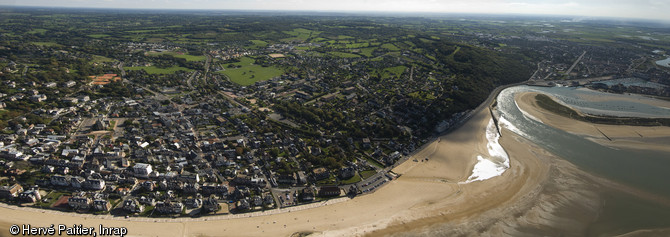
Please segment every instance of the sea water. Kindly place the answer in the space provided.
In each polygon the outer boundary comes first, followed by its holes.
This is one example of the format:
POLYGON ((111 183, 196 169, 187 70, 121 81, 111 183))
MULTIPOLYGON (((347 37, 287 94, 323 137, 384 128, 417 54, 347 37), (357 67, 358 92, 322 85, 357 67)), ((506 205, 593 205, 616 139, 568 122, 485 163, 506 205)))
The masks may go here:
MULTIPOLYGON (((512 127, 511 131, 532 141, 544 149, 558 156, 567 160, 585 170, 601 176, 658 194, 670 197, 670 185, 666 184, 670 177, 668 170, 670 166, 670 154, 659 151, 635 149, 611 148, 589 140, 584 137, 563 131, 544 124, 537 120, 524 114, 513 99, 515 94, 526 92, 541 92, 560 99, 565 98, 579 98, 577 93, 591 93, 590 91, 578 90, 567 88, 541 88, 525 86, 518 86, 505 89, 498 96, 497 110, 502 117, 500 124, 504 127, 512 127)), ((581 100, 580 104, 581 108, 601 110, 608 114, 629 113, 632 108, 626 107, 611 107, 605 102, 592 102, 581 100)), ((655 111, 664 112, 657 109, 642 110, 637 112, 642 114, 651 113, 655 111)))

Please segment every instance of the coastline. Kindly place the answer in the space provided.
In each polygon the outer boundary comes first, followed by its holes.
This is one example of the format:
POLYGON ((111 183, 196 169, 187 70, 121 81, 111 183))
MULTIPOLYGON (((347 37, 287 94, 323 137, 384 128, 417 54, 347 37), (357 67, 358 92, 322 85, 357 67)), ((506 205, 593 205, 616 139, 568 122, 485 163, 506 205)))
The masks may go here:
MULTIPOLYGON (((6 234, 11 224, 29 224, 35 227, 47 227, 52 224, 80 225, 97 228, 101 224, 105 226, 128 228, 128 236, 294 236, 300 233, 310 233, 316 236, 335 236, 440 235, 465 235, 475 233, 486 235, 550 235, 556 231, 572 235, 583 235, 604 208, 605 193, 614 191, 627 193, 670 206, 670 201, 666 198, 656 196, 588 174, 570 163, 551 154, 524 138, 502 127, 499 143, 509 155, 510 168, 501 175, 486 180, 464 183, 470 175, 477 161, 477 156, 488 154, 486 128, 492 117, 487 107, 500 89, 468 116, 463 124, 449 133, 429 142, 392 170, 401 176, 378 190, 374 193, 346 200, 314 204, 320 207, 308 209, 298 208, 294 210, 248 216, 211 216, 193 219, 185 218, 131 218, 84 215, 54 211, 30 210, 0 206, 0 236, 6 234)), ((538 119, 547 119, 543 113, 528 100, 522 100, 517 103, 538 119)), ((629 234, 652 233, 670 234, 670 229, 658 230, 641 230, 629 234)), ((663 131, 642 131, 645 135, 662 137, 663 131)), ((576 126, 572 131, 584 132, 583 127, 576 126)), ((562 121, 568 126, 576 121, 562 121)))
POLYGON ((670 140, 670 127, 660 126, 645 126, 613 125, 595 124, 571 119, 555 114, 538 106, 535 97, 539 93, 533 92, 518 93, 514 98, 520 110, 527 114, 533 119, 555 128, 578 135, 585 136, 589 139, 602 145, 618 148, 637 149, 654 149, 656 150, 670 152, 670 147, 666 146, 670 140))
POLYGON ((502 175, 488 180, 464 184, 457 183, 466 180, 475 164, 477 155, 487 155, 485 130, 491 116, 487 110, 480 109, 473 114, 471 119, 453 132, 430 143, 423 149, 416 152, 412 158, 416 157, 422 159, 428 157, 429 161, 419 162, 407 161, 392 170, 402 176, 372 194, 361 196, 347 201, 325 205, 316 208, 270 215, 222 220, 206 217, 195 219, 150 219, 146 220, 114 218, 110 216, 100 219, 90 216, 52 211, 45 213, 38 213, 41 218, 35 218, 37 210, 9 209, 1 206, 0 226, 4 229, 11 224, 30 224, 34 226, 48 226, 52 224, 81 224, 85 226, 97 226, 102 223, 106 226, 128 227, 129 236, 213 236, 222 235, 248 236, 271 235, 289 236, 295 233, 308 232, 325 236, 364 235, 384 228, 435 216, 450 214, 451 217, 475 215, 479 212, 508 201, 510 197, 518 195, 519 188, 533 186, 519 180, 538 180, 525 178, 536 169, 521 168, 523 164, 513 159, 510 163, 512 167, 502 175), (505 199, 493 194, 506 191, 505 199))

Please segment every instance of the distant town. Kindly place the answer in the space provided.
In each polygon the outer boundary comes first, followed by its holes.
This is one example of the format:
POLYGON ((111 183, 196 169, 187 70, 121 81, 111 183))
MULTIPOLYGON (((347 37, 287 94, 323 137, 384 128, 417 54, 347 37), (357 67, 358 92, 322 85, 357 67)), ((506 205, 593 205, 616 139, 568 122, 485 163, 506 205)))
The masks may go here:
POLYGON ((277 16, 160 14, 124 12, 126 19, 110 13, 77 13, 66 10, 40 11, 19 9, 1 14, 5 20, 0 31, 0 198, 7 203, 38 208, 122 216, 168 217, 240 213, 278 209, 342 197, 353 198, 373 192, 398 176, 390 170, 401 162, 425 162, 418 159, 407 161, 410 155, 438 135, 459 125, 497 86, 518 83, 541 86, 580 86, 617 93, 633 93, 670 97, 670 69, 654 62, 667 58, 670 33, 666 28, 615 25, 580 27, 563 19, 541 20, 519 19, 424 19, 387 17, 277 16), (614 79, 640 81, 634 86, 606 83, 614 79))

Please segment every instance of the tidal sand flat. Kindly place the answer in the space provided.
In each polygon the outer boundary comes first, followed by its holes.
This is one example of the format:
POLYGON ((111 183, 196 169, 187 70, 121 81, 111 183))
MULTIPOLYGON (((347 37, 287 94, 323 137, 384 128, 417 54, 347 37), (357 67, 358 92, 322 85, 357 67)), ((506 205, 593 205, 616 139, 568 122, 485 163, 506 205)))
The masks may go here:
MULTIPOLYGON (((535 97, 540 93, 534 92, 515 94, 515 100, 521 111, 528 114, 531 118, 550 126, 571 133, 587 137, 603 145, 622 148, 639 149, 652 149, 670 152, 670 146, 666 146, 670 141, 670 127, 662 126, 634 126, 597 124, 574 120, 553 113, 538 106, 535 97)), ((659 101, 653 100, 656 105, 663 106, 670 106, 670 102, 664 103, 659 101)))

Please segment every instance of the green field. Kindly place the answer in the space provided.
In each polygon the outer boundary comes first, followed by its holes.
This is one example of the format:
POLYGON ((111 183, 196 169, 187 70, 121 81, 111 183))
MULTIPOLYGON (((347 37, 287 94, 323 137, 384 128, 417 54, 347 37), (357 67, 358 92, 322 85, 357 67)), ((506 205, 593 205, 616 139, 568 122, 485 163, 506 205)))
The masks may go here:
POLYGON ((356 58, 360 57, 359 55, 350 53, 338 52, 329 52, 329 54, 337 57, 344 58, 356 58))
POLYGON ((110 35, 104 34, 92 34, 88 35, 88 37, 95 38, 103 38, 110 37, 110 35))
POLYGON ((361 54, 367 57, 372 57, 373 55, 372 56, 373 51, 377 49, 376 47, 371 47, 373 48, 364 48, 360 49, 360 54, 361 54))
POLYGON ((175 66, 168 68, 158 68, 154 66, 145 67, 143 66, 141 67, 127 67, 124 69, 131 70, 140 70, 144 69, 147 73, 152 74, 171 74, 181 70, 186 71, 194 71, 191 69, 175 66))
POLYGON ((386 49, 390 51, 399 51, 400 49, 396 46, 392 44, 388 43, 384 44, 380 47, 386 49))
POLYGON ((63 45, 57 44, 59 43, 49 42, 32 42, 33 45, 41 46, 52 47, 59 47, 63 45))
POLYGON ((99 63, 109 62, 113 62, 114 61, 113 59, 102 56, 97 55, 93 55, 93 57, 92 62, 99 63))
POLYGON ((397 67, 392 67, 386 68, 384 69, 382 74, 383 78, 395 77, 399 76, 404 72, 406 71, 407 67, 405 66, 395 66, 397 67))
POLYGON ((354 177, 351 178, 347 180, 341 180, 340 183, 342 185, 352 184, 357 183, 361 181, 361 177, 357 174, 355 174, 354 177))
POLYGON ((350 49, 357 48, 362 48, 369 47, 369 43, 365 42, 367 43, 347 43, 345 47, 350 49))
POLYGON ((206 60, 206 56, 201 55, 199 56, 186 54, 182 54, 175 52, 148 52, 147 54, 150 56, 166 55, 170 55, 176 58, 183 58, 187 60, 188 61, 202 61, 206 60))
POLYGON ((250 40, 253 44, 252 48, 258 49, 259 48, 263 48, 267 47, 268 43, 266 41, 258 40, 250 40))
POLYGON ((377 172, 374 170, 364 170, 366 171, 361 171, 359 172, 362 177, 362 179, 366 179, 376 174, 377 172))
POLYGON ((42 34, 47 32, 47 30, 45 29, 34 29, 29 31, 26 33, 33 34, 42 34))
POLYGON ((247 57, 242 57, 238 63, 231 63, 239 68, 229 68, 229 64, 224 65, 227 70, 219 72, 230 78, 229 79, 233 82, 243 86, 251 85, 255 83, 255 82, 268 80, 274 77, 280 76, 284 73, 283 70, 279 69, 275 67, 263 67, 260 65, 252 64, 256 62, 254 59, 247 57))
POLYGON ((304 41, 311 37, 319 36, 318 35, 322 32, 320 31, 314 31, 306 29, 300 28, 289 31, 283 31, 283 33, 290 35, 295 37, 286 39, 284 40, 292 40, 296 39, 304 41))

